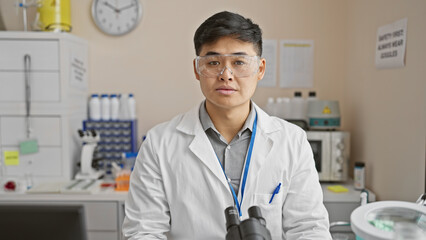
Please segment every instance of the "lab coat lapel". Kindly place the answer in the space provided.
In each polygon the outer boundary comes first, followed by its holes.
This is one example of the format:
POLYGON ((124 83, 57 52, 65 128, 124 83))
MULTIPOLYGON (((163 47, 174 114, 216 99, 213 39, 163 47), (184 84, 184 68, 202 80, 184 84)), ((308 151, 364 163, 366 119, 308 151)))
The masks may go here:
MULTIPOLYGON (((245 206, 245 203, 249 204, 251 199, 247 199, 253 194, 257 184, 258 178, 259 173, 262 167, 266 164, 272 164, 269 155, 274 144, 273 139, 269 137, 269 134, 279 129, 279 126, 273 124, 270 117, 265 112, 255 105, 256 111, 258 115, 258 123, 253 150, 245 187, 244 198, 242 205, 246 209, 251 206, 245 206)), ((240 186, 238 197, 241 202, 241 188, 240 186)))
POLYGON ((188 147, 194 154, 216 177, 226 188, 230 193, 229 186, 219 163, 217 157, 211 144, 207 136, 202 128, 199 118, 199 106, 194 108, 183 116, 182 120, 177 127, 177 129, 187 134, 194 135, 194 139, 193 140, 188 147))

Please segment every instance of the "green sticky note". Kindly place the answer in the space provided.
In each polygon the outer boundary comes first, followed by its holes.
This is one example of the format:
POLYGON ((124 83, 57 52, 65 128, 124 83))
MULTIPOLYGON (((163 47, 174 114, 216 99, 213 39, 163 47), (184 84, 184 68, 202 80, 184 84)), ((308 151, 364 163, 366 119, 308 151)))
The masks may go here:
POLYGON ((38 151, 38 143, 36 139, 30 139, 20 142, 19 147, 21 155, 22 154, 26 154, 37 153, 38 151))
POLYGON ((19 152, 17 151, 4 151, 4 162, 6 166, 19 165, 19 152))

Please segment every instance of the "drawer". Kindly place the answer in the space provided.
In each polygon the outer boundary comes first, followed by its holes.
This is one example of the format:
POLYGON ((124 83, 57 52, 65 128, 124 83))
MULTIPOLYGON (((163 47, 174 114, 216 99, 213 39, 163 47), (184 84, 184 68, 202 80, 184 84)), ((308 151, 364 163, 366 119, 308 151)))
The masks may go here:
MULTIPOLYGON (((32 71, 30 75, 31 98, 30 98, 31 102, 60 102, 60 89, 59 72, 36 72, 32 71)), ((0 71, 0 102, 26 102, 25 77, 25 72, 12 72, 14 71, 4 72, 0 71)))
POLYGON ((87 231, 118 231, 118 204, 115 202, 87 202, 84 203, 86 214, 86 224, 87 231))
MULTIPOLYGON (((59 117, 30 117, 31 127, 33 131, 31 136, 37 138, 39 146, 61 146, 61 123, 59 117)), ((13 146, 18 147, 20 141, 25 140, 27 136, 26 119, 25 117, 16 117, 0 116, 0 141, 3 146, 13 146)))
POLYGON ((90 240, 118 240, 120 239, 118 236, 118 232, 112 232, 102 231, 98 232, 92 231, 88 231, 87 234, 87 239, 90 240))
POLYGON ((0 40, 0 71, 7 70, 15 70, 20 71, 24 70, 24 57, 26 54, 30 55, 31 61, 31 70, 52 70, 59 71, 59 44, 57 40, 0 40))
MULTIPOLYGON (((5 170, 7 176, 22 177, 24 173, 31 171, 34 177, 58 177, 62 176, 62 165, 61 148, 57 147, 39 147, 39 152, 33 154, 23 155, 19 154, 19 165, 4 166, 5 170), (31 165, 29 164, 31 161, 31 165)), ((4 155, 4 151, 18 151, 18 147, 4 147, 4 145, 1 149, 2 159, 4 155)))

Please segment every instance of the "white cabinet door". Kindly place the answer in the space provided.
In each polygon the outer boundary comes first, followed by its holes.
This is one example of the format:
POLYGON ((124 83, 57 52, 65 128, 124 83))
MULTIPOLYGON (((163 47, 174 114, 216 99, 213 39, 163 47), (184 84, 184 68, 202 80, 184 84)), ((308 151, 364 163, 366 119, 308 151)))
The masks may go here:
MULTIPOLYGON (((63 175, 62 173, 61 148, 59 147, 39 147, 39 151, 37 153, 24 155, 20 154, 19 157, 19 165, 15 165, 5 166, 6 174, 7 176, 22 177, 25 173, 32 172, 34 177, 59 177, 63 175)), ((18 147, 6 147, 2 146, 1 153, 4 157, 4 151, 18 151, 18 147)))
POLYGON ((51 70, 59 70, 59 44, 57 40, 21 40, 17 39, 9 40, 0 39, 0 71, 4 70, 8 71, 12 70, 19 71, 24 71, 24 56, 29 54, 31 61, 31 69, 36 70, 44 70, 42 71, 51 70))
POLYGON ((112 232, 102 231, 98 232, 94 231, 88 231, 87 234, 87 239, 90 240, 118 240, 120 239, 118 236, 118 232, 112 232))
MULTIPOLYGON (((60 102, 60 87, 59 72, 36 72, 34 71, 30 73, 31 102, 60 102)), ((0 72, 0 101, 5 103, 10 102, 25 102, 26 100, 25 91, 26 87, 25 82, 25 72, 0 72)))
MULTIPOLYGON (((52 117, 44 116, 42 117, 30 117, 30 122, 33 130, 32 135, 34 137, 38 140, 38 144, 41 146, 61 146, 61 126, 60 117, 52 117)), ((3 146, 19 146, 19 142, 24 140, 27 138, 26 131, 26 118, 24 117, 0 116, 0 135, 1 141, 0 141, 3 146)))
POLYGON ((118 206, 116 202, 90 202, 85 204, 86 217, 87 231, 118 231, 118 216, 117 212, 118 206))

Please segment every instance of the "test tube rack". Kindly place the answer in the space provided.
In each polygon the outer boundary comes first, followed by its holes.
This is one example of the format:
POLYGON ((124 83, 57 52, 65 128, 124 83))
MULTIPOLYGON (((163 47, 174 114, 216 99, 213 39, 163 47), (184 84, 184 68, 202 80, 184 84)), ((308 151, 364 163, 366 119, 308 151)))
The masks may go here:
POLYGON ((104 121, 104 120, 99 121, 87 120, 83 120, 83 130, 90 130, 92 129, 96 131, 100 134, 100 138, 94 158, 99 159, 104 159, 103 163, 106 171, 110 170, 111 163, 114 161, 121 161, 123 153, 128 152, 138 152, 137 139, 137 120, 104 121))

